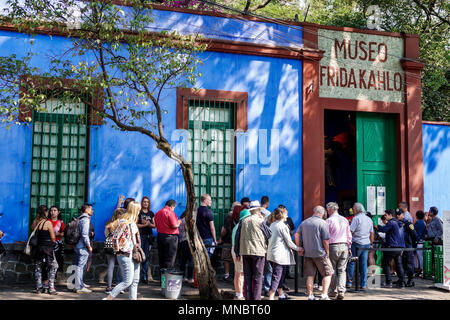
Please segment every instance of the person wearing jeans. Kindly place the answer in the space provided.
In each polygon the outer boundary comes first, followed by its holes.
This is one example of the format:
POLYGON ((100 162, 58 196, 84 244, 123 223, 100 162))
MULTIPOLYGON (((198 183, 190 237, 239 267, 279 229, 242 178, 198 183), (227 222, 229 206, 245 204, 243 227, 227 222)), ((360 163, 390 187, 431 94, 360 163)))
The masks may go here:
POLYGON ((202 239, 205 246, 208 252, 210 259, 214 250, 213 246, 217 243, 216 237, 216 233, 214 223, 214 218, 213 213, 209 207, 211 206, 212 202, 211 196, 209 194, 205 194, 201 196, 201 204, 197 211, 196 224, 199 234, 202 239))
POLYGON ((268 297, 271 285, 272 279, 273 270, 272 265, 269 261, 266 260, 264 268, 263 279, 263 285, 264 295, 268 297))
POLYGON ((89 233, 90 219, 93 214, 93 210, 92 205, 88 204, 84 204, 81 208, 81 214, 79 218, 79 225, 80 239, 75 247, 75 265, 77 266, 76 270, 75 283, 75 293, 88 293, 93 292, 88 289, 84 283, 83 279, 84 275, 84 270, 88 261, 89 256, 92 251, 92 247, 90 242, 89 233))
MULTIPOLYGON (((363 290, 367 289, 367 268, 368 250, 356 250, 359 248, 372 248, 372 244, 374 240, 374 236, 373 221, 366 214, 364 207, 361 203, 355 203, 353 206, 353 211, 355 214, 350 226, 350 230, 352 234, 352 243, 351 248, 352 256, 356 256, 358 253, 361 281, 361 285, 360 289, 363 290)), ((354 274, 354 262, 350 260, 347 270, 347 288, 351 288, 354 274)))
MULTIPOLYGON (((361 289, 365 289, 367 286, 367 278, 368 254, 368 250, 357 250, 357 248, 371 248, 371 244, 367 244, 363 245, 355 242, 353 242, 351 246, 351 252, 353 257, 359 256, 358 257, 361 285, 360 283, 361 289)), ((347 288, 352 286, 354 271, 355 267, 354 266, 354 262, 350 261, 347 269, 348 277, 347 288)))
MULTIPOLYGON (((416 219, 417 219, 414 225, 414 229, 416 230, 418 236, 417 243, 417 248, 419 249, 423 248, 426 235, 426 224, 424 220, 425 215, 423 211, 420 210, 416 212, 416 219)), ((416 263, 415 266, 418 270, 418 275, 422 275, 423 265, 423 250, 417 250, 415 253, 417 257, 416 263)))
POLYGON ((121 282, 111 291, 110 295, 114 298, 122 291, 129 287, 129 300, 137 300, 137 291, 139 282, 140 270, 140 264, 133 261, 131 253, 130 255, 122 254, 118 254, 117 257, 118 263, 122 271, 123 278, 121 282))
POLYGON ((135 245, 140 247, 141 243, 138 228, 136 224, 141 206, 138 202, 129 202, 126 213, 115 223, 110 227, 113 231, 113 245, 114 249, 122 275, 122 281, 118 283, 104 300, 112 300, 120 293, 129 287, 129 300, 137 300, 137 291, 139 282, 140 270, 140 263, 133 261, 133 249, 135 245))

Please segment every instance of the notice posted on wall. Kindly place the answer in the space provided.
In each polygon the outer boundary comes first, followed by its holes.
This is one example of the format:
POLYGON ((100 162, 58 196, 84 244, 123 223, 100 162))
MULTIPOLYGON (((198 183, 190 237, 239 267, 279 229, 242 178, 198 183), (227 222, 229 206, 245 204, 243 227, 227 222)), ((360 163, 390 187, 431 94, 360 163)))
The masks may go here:
POLYGON ((443 274, 443 285, 448 286, 450 286, 450 211, 444 211, 443 214, 443 269, 444 267, 443 274))
POLYGON ((367 196, 366 202, 367 206, 367 212, 369 212, 374 215, 376 212, 376 187, 374 186, 367 186, 366 192, 367 196))
POLYGON ((377 214, 381 216, 382 215, 384 215, 386 208, 386 187, 384 186, 378 186, 376 191, 377 195, 377 214))

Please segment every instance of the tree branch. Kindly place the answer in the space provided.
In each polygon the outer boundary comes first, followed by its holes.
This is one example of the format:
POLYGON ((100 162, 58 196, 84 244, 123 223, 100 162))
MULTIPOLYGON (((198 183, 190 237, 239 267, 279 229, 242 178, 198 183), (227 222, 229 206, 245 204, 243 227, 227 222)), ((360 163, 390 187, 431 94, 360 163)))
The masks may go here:
POLYGON ((262 8, 266 7, 272 0, 266 0, 265 2, 259 5, 255 6, 250 9, 250 11, 255 11, 262 8))

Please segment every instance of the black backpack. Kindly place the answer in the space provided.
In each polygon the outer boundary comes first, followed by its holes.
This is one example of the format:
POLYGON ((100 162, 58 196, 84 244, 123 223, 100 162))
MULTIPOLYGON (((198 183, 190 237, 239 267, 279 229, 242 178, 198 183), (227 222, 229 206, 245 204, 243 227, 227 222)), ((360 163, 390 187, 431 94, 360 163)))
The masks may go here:
POLYGON ((81 237, 79 229, 79 224, 80 218, 73 218, 73 219, 66 227, 64 231, 64 240, 66 244, 71 245, 76 245, 80 239, 81 237))

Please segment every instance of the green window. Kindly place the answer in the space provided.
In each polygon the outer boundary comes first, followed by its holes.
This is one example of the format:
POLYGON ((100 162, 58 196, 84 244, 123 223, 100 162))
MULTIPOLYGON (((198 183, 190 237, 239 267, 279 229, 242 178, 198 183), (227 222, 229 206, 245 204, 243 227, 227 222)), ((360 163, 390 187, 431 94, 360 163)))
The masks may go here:
POLYGON ((30 200, 30 226, 36 215, 37 208, 41 205, 51 206, 56 204, 61 210, 61 216, 65 223, 69 222, 78 213, 78 209, 87 199, 86 191, 87 187, 87 171, 88 163, 87 159, 88 145, 87 106, 82 103, 72 103, 62 102, 55 98, 51 98, 41 105, 46 110, 42 112, 33 111, 33 134, 30 200))
POLYGON ((225 100, 201 99, 193 97, 183 97, 188 100, 188 124, 191 134, 191 138, 188 148, 193 166, 194 181, 195 189, 199 206, 201 196, 206 193, 211 195, 212 200, 212 204, 211 208, 214 214, 214 222, 218 239, 220 236, 220 231, 223 225, 225 217, 229 212, 234 198, 235 191, 234 147, 235 111, 239 101, 225 100))

